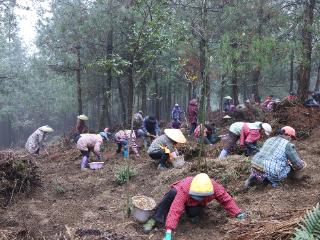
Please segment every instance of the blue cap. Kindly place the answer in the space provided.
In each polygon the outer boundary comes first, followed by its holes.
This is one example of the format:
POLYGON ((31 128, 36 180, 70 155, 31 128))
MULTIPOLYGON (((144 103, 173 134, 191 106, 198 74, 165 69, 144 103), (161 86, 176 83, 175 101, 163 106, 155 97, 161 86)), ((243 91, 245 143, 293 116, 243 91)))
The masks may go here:
POLYGON ((98 133, 106 140, 108 140, 108 138, 107 133, 103 132, 98 133))

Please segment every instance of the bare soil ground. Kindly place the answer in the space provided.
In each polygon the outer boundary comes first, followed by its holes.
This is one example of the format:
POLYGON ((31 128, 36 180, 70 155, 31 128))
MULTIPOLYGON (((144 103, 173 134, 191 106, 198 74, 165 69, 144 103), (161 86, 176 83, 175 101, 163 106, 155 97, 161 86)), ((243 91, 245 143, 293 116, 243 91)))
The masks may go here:
MULTIPOLYGON (((152 160, 144 153, 140 159, 130 160, 130 166, 137 171, 137 175, 131 179, 129 184, 119 186, 115 181, 115 173, 125 162, 121 155, 113 156, 115 149, 115 144, 108 144, 104 154, 105 167, 95 171, 90 170, 82 172, 79 168, 81 159, 80 152, 73 148, 64 150, 55 145, 50 148, 51 155, 36 160, 42 185, 35 188, 32 194, 27 198, 23 194, 17 195, 12 199, 14 203, 4 208, 0 208, 0 239, 110 239, 115 240, 144 239, 157 240, 162 239, 163 233, 162 227, 158 228, 149 235, 143 234, 141 225, 126 214, 127 198, 138 194, 142 194, 152 197, 158 202, 169 189, 170 184, 189 175, 196 175, 198 168, 198 158, 191 158, 182 169, 170 169, 159 172, 152 160)), ((201 158, 200 168, 204 170, 204 159, 207 163, 207 173, 221 182, 248 216, 245 221, 239 222, 229 217, 223 209, 215 201, 209 205, 202 220, 199 224, 193 224, 183 215, 173 239, 181 240, 216 239, 266 239, 256 237, 264 231, 269 230, 270 234, 268 239, 276 239, 271 233, 276 234, 278 225, 298 220, 304 214, 305 210, 313 207, 320 199, 320 173, 320 127, 312 131, 310 138, 295 143, 303 160, 307 162, 307 166, 300 181, 287 180, 275 189, 268 186, 257 186, 247 190, 243 189, 243 184, 249 173, 250 160, 246 157, 233 155, 222 161, 215 158, 221 145, 205 149, 211 153, 208 158, 201 158)), ((284 234, 279 239, 288 239, 288 234, 284 234)))

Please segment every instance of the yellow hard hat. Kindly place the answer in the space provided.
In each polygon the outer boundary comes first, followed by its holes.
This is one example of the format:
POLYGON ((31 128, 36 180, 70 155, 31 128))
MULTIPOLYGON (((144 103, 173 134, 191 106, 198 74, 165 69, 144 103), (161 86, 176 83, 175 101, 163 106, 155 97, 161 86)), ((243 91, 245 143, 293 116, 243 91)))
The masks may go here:
POLYGON ((201 174, 197 174, 193 179, 191 183, 189 193, 190 195, 201 196, 206 196, 213 195, 214 191, 213 187, 212 182, 208 175, 204 173, 199 173, 201 174))

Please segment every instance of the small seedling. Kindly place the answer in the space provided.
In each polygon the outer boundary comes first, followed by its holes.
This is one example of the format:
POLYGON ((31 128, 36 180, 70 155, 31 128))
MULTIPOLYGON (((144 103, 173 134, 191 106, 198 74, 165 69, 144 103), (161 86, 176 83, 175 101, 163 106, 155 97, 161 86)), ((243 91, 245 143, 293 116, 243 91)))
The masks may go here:
POLYGON ((65 189, 61 186, 60 185, 57 185, 53 186, 53 188, 56 192, 58 194, 64 194, 65 193, 65 189))
POLYGON ((115 181, 120 185, 124 184, 124 183, 132 177, 136 175, 136 171, 130 169, 129 165, 123 165, 115 174, 115 181))

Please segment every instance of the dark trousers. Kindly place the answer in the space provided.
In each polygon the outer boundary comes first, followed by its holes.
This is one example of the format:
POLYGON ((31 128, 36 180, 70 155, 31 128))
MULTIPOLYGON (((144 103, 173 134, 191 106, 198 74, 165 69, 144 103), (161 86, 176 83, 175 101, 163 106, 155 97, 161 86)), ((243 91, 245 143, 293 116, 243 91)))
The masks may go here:
POLYGON ((191 123, 190 130, 190 135, 193 135, 194 133, 195 128, 196 130, 197 124, 197 123, 191 123))
MULTIPOLYGON (((178 191, 174 188, 170 188, 172 189, 167 193, 165 195, 161 201, 158 205, 155 212, 153 216, 153 219, 160 223, 165 223, 166 219, 172 203, 178 191)), ((203 212, 203 206, 185 206, 185 210, 188 217, 193 218, 202 214, 203 212)))
POLYGON ((257 146, 257 142, 250 143, 246 142, 245 143, 246 148, 245 155, 248 156, 252 156, 256 154, 258 151, 259 153, 259 150, 257 146))
POLYGON ((122 148, 122 146, 126 146, 128 143, 128 141, 126 140, 124 140, 117 143, 117 148, 116 153, 120 153, 122 148))
POLYGON ((164 150, 158 150, 160 151, 155 151, 149 154, 150 157, 155 160, 160 160, 160 163, 162 167, 166 167, 166 163, 169 157, 169 154, 165 153, 164 150))
POLYGON ((39 155, 40 149, 39 147, 36 152, 33 154, 39 155))
POLYGON ((83 157, 84 156, 85 156, 89 158, 90 153, 90 149, 89 151, 81 151, 83 157))

